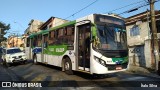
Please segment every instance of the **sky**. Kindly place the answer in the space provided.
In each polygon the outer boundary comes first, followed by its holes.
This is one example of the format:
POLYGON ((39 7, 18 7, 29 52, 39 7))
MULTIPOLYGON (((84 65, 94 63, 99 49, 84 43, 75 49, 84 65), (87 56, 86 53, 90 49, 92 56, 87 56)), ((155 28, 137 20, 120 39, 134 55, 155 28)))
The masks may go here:
MULTIPOLYGON (((24 31, 27 29, 28 25, 28 24, 31 20, 32 19, 39 20, 44 22, 48 20, 51 16, 58 17, 63 19, 68 18, 67 19, 68 20, 74 20, 90 14, 96 13, 105 14, 109 13, 109 11, 112 11, 112 13, 120 14, 121 13, 134 8, 138 6, 140 6, 146 3, 147 0, 0 0, 1 4, 0 5, 0 21, 11 25, 11 28, 6 36, 6 37, 11 34, 13 33, 24 34, 24 31), (80 10, 81 10, 82 8, 83 10, 74 15, 73 14, 80 10), (91 5, 90 5, 93 1, 97 1, 91 5), (88 6, 89 4, 90 6, 84 9, 83 9, 84 7, 88 6), (119 10, 114 11, 112 10, 114 10, 117 9, 119 10), (66 17, 71 16, 70 18, 69 18, 66 17), (118 9, 118 8, 122 8, 120 9, 118 9), (135 3, 138 2, 140 3, 135 3), (120 7, 125 7, 123 8, 120 7)), ((136 14, 146 11, 148 8, 149 10, 149 6, 146 6, 141 8, 136 11, 129 13, 121 14, 122 17, 129 17, 136 14)), ((160 1, 155 3, 155 8, 156 10, 160 10, 160 1)))

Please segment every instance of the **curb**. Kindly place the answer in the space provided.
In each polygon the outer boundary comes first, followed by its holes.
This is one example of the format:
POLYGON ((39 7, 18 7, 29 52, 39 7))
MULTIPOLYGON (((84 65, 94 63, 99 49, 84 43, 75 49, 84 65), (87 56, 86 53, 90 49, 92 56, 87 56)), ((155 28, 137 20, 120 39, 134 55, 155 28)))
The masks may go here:
POLYGON ((129 66, 131 67, 127 68, 126 72, 134 74, 138 74, 141 75, 155 78, 159 78, 160 80, 160 77, 157 72, 156 74, 156 71, 150 70, 146 68, 134 66, 129 66))

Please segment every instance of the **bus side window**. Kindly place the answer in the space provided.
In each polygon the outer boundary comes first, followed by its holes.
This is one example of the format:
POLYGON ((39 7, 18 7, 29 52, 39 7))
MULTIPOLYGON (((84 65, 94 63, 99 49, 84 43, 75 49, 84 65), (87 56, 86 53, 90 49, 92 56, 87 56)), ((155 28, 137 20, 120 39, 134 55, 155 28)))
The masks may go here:
POLYGON ((48 44, 47 42, 44 42, 44 48, 47 48, 48 44))
POLYGON ((38 46, 38 36, 36 36, 34 37, 33 46, 36 47, 38 46))
POLYGON ((42 35, 38 35, 37 44, 38 47, 42 46, 41 45, 42 35))
POLYGON ((34 47, 34 38, 31 38, 31 47, 34 47))
POLYGON ((73 45, 74 39, 74 26, 71 26, 67 27, 67 36, 66 37, 68 42, 66 43, 71 45, 72 43, 73 45))
POLYGON ((47 44, 52 45, 55 43, 55 33, 54 32, 56 31, 51 31, 49 34, 49 43, 47 44))
POLYGON ((26 47, 29 47, 30 45, 30 38, 29 37, 25 40, 27 40, 26 47))
POLYGON ((63 42, 63 29, 62 28, 55 31, 57 32, 56 44, 62 44, 63 42))
POLYGON ((59 44, 63 44, 63 37, 64 39, 63 34, 64 36, 63 32, 64 28, 60 28, 62 29, 59 29, 59 34, 58 38, 59 44))
POLYGON ((58 35, 59 35, 58 29, 54 31, 54 44, 58 44, 59 43, 58 39, 58 35))
POLYGON ((43 42, 44 48, 47 48, 48 44, 48 40, 49 42, 48 38, 48 34, 44 35, 44 44, 43 42))

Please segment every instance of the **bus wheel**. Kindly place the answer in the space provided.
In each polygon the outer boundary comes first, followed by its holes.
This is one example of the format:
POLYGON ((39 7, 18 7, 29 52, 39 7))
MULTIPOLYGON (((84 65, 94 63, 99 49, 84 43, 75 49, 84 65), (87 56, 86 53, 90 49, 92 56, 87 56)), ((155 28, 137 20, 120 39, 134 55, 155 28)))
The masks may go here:
POLYGON ((66 74, 71 75, 73 74, 71 61, 69 58, 66 58, 64 62, 64 69, 66 74))
POLYGON ((35 54, 33 60, 34 64, 37 64, 37 56, 35 54))

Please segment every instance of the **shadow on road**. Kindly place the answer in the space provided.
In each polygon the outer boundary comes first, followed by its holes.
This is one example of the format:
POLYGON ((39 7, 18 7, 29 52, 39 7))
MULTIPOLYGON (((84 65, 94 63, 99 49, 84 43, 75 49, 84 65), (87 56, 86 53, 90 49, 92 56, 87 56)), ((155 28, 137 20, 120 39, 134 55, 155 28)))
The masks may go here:
MULTIPOLYGON (((87 73, 75 71, 73 71, 74 73, 74 75, 76 75, 82 78, 91 80, 92 79, 96 80, 97 79, 103 79, 113 77, 117 77, 117 75, 115 74, 103 74, 97 75, 99 74, 94 74, 92 75, 87 73)), ((60 71, 63 70, 59 67, 58 67, 51 65, 39 63, 38 64, 43 66, 46 67, 60 71)), ((65 72, 64 71, 64 73, 65 73, 65 72)))

